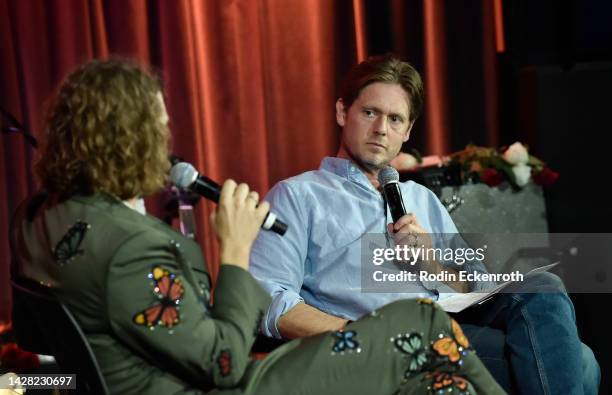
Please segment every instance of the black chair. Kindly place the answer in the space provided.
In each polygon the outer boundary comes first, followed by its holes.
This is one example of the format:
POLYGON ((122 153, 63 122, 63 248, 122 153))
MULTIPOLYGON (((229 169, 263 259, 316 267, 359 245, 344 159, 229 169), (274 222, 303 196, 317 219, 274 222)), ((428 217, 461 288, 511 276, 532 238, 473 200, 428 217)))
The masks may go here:
POLYGON ((76 374, 76 391, 69 393, 107 395, 109 392, 93 352, 76 320, 66 306, 50 293, 48 289, 28 280, 12 280, 11 282, 13 293, 13 328, 17 343, 22 349, 39 354, 50 355, 54 356, 61 372, 65 374, 76 374))

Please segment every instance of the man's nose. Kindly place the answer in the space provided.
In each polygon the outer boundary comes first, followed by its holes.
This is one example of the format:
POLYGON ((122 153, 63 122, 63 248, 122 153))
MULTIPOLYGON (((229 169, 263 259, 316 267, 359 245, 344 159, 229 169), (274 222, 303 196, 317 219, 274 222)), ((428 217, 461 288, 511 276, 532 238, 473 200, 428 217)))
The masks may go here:
POLYGON ((374 125, 374 132, 378 134, 386 135, 388 131, 388 123, 387 118, 385 115, 381 115, 377 117, 377 118, 374 125))

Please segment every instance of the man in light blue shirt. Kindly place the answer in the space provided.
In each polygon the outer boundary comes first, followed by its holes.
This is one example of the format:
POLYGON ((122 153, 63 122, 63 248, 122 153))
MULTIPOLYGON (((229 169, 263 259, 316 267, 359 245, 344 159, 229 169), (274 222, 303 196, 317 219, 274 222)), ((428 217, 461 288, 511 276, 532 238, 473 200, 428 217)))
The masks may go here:
MULTIPOLYGON (((382 194, 373 185, 362 171, 350 160, 338 157, 328 157, 322 160, 320 170, 308 172, 278 183, 269 193, 266 199, 291 227, 283 237, 268 231, 257 239, 252 255, 252 272, 274 299, 263 324, 265 335, 279 338, 284 337, 276 326, 280 318, 301 303, 332 315, 348 320, 354 320, 394 300, 409 298, 424 298, 439 299, 438 284, 424 284, 418 281, 404 283, 402 293, 371 292, 366 295, 361 292, 361 244, 363 234, 384 234, 392 220, 382 194)), ((429 189, 410 181, 399 185, 403 196, 411 198, 405 200, 406 210, 418 218, 421 225, 428 233, 439 234, 458 233, 454 223, 436 196, 429 189)), ((482 267, 468 261, 463 269, 469 271, 485 271, 482 267)), ((490 284, 474 284, 479 290, 490 284)))
MULTIPOLYGON (((397 299, 424 297, 437 299, 442 285, 408 282, 403 293, 361 292, 361 242, 366 234, 388 234, 399 244, 409 235, 418 235, 427 239, 428 235, 458 233, 450 217, 433 192, 411 181, 400 185, 407 214, 393 224, 379 189, 378 174, 398 153, 403 143, 408 140, 413 125, 421 110, 423 89, 420 77, 413 67, 390 56, 367 59, 352 69, 345 80, 336 107, 336 119, 342 130, 341 145, 335 158, 324 158, 318 171, 311 171, 278 183, 266 197, 276 212, 281 213, 290 228, 283 237, 269 232, 261 232, 252 249, 250 270, 273 299, 262 324, 264 334, 279 338, 293 338, 342 329, 346 323, 397 299)), ((577 334, 573 307, 559 279, 550 273, 536 278, 530 286, 555 291, 555 293, 520 293, 499 295, 480 310, 465 315, 465 330, 485 364, 504 388, 510 390, 516 386, 521 392, 533 394, 566 393, 597 393, 599 369, 591 350, 580 342, 577 334), (505 368, 508 358, 511 373, 505 368), (503 359, 503 349, 509 350, 503 359)), ((457 282, 446 285, 460 292, 478 290, 488 285, 457 282)), ((484 271, 483 266, 467 261, 463 270, 484 271)), ((435 272, 452 268, 438 264, 429 270, 435 272)))

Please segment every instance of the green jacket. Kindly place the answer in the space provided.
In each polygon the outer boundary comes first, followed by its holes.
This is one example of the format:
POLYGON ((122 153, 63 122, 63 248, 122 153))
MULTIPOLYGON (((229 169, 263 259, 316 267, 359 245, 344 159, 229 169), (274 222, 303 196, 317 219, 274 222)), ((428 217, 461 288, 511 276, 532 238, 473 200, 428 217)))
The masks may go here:
POLYGON ((249 351, 255 339, 259 322, 270 301, 269 297, 246 270, 230 265, 221 265, 213 305, 210 300, 210 277, 198 245, 152 216, 140 214, 110 196, 76 196, 52 207, 45 202, 36 207, 36 198, 23 206, 17 215, 14 228, 16 275, 37 281, 51 288, 74 314, 92 347, 111 393, 161 394, 235 387, 254 362, 249 357, 249 351))
POLYGON ((360 394, 421 394, 441 391, 445 393, 496 394, 504 393, 469 346, 459 326, 430 300, 403 300, 387 305, 340 330, 288 342, 260 361, 250 360, 249 353, 270 298, 246 270, 222 264, 216 286, 214 304, 210 303, 210 277, 198 246, 155 218, 138 213, 116 199, 100 196, 75 197, 56 206, 35 197, 19 209, 13 228, 14 275, 34 280, 49 287, 69 308, 81 326, 95 354, 110 391, 115 394, 182 394, 186 393, 291 395, 360 394))

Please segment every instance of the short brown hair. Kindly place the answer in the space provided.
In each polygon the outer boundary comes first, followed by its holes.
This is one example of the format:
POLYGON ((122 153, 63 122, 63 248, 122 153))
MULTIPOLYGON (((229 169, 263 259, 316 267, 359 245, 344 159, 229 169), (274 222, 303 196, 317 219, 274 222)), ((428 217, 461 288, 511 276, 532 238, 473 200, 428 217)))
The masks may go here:
POLYGON ((51 105, 47 121, 47 132, 41 158, 35 168, 46 190, 64 199, 76 194, 108 193, 123 200, 152 193, 164 186, 169 167, 168 156, 169 132, 166 124, 161 121, 162 109, 158 96, 162 91, 161 82, 154 74, 132 61, 123 59, 90 61, 73 71, 63 82, 51 105))
POLYGON ((348 73, 343 81, 340 92, 343 103, 346 108, 350 107, 357 98, 362 90, 368 85, 376 82, 395 83, 399 84, 407 93, 410 101, 410 110, 409 119, 412 123, 419 116, 423 105, 423 84, 420 75, 412 65, 399 59, 390 53, 386 55, 370 57, 352 68, 348 73))

